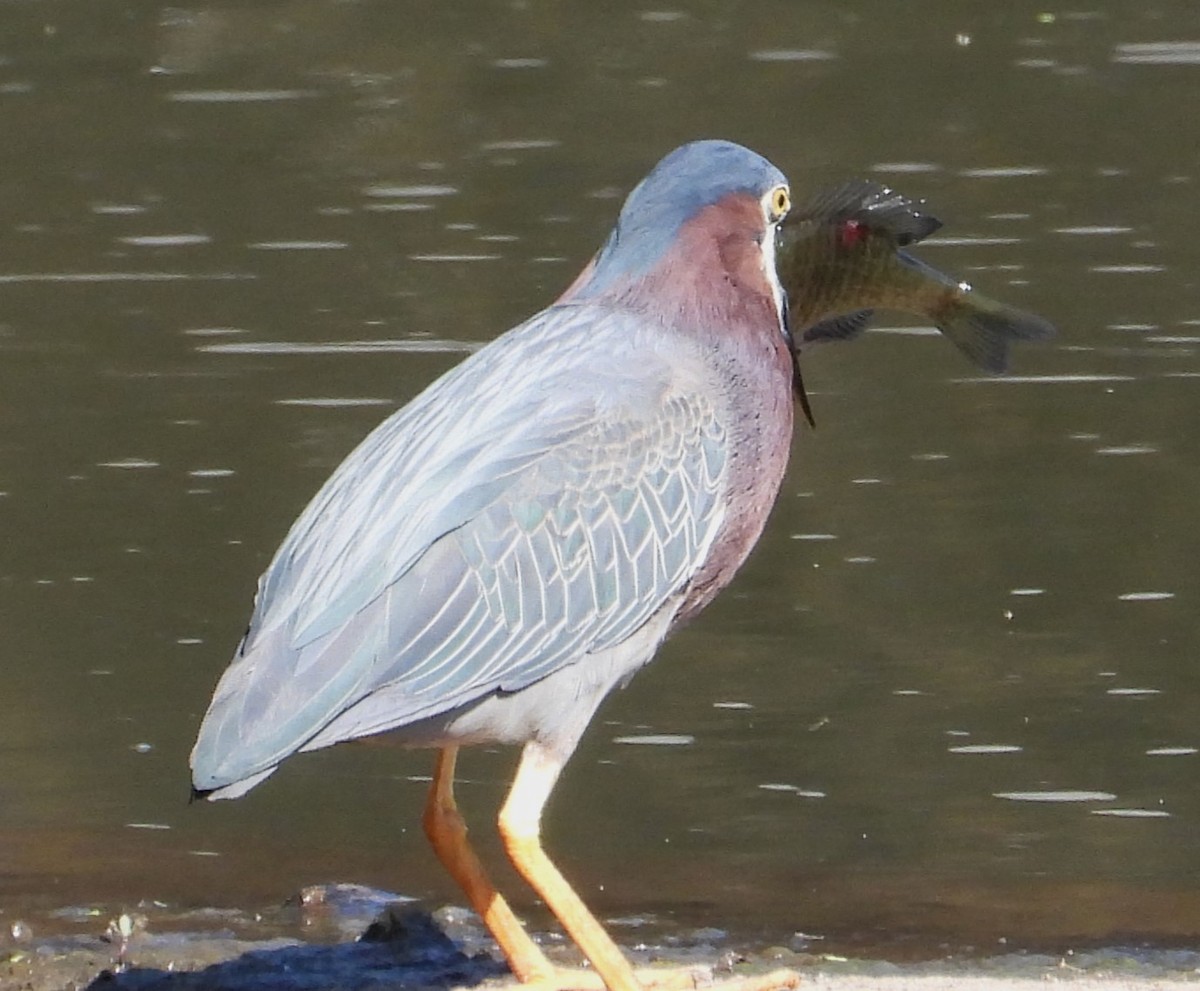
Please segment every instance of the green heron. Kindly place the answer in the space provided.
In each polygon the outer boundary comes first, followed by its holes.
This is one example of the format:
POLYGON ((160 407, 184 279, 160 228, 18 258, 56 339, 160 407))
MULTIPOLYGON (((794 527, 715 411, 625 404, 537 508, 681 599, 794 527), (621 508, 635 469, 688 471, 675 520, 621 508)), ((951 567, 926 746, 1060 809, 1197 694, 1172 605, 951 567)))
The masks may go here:
POLYGON ((601 700, 648 662, 666 637, 705 607, 732 578, 760 536, 785 472, 793 426, 793 370, 785 300, 774 265, 776 228, 791 206, 787 180, 771 163, 737 143, 693 142, 670 152, 629 195, 607 242, 558 301, 467 358, 375 429, 341 464, 298 518, 260 581, 249 629, 216 689, 191 757, 195 793, 214 799, 242 796, 293 754, 381 733, 406 746, 439 748, 423 825, 436 853, 490 929, 518 979, 547 986, 578 985, 551 965, 492 885, 470 846, 452 794, 455 763, 461 745, 502 743, 524 748, 497 824, 507 853, 612 991, 634 991, 641 986, 625 958, 545 854, 539 838, 543 805, 601 700))

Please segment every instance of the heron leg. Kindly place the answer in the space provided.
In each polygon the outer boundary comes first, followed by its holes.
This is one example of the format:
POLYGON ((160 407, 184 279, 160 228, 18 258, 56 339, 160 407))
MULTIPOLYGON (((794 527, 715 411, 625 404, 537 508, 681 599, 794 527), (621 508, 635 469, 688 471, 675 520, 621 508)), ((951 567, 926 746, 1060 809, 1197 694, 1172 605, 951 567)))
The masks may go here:
POLYGON ((425 832, 438 858, 465 893, 471 905, 497 941, 514 974, 523 982, 553 980, 556 970, 525 930, 502 896, 496 891, 468 840, 468 830, 455 802, 453 786, 457 746, 447 746, 440 750, 436 760, 433 780, 423 817, 425 832))
POLYGON ((627 959, 544 852, 540 840, 540 819, 543 808, 565 762, 547 747, 531 741, 524 748, 512 786, 499 814, 499 831, 507 852, 518 871, 539 895, 589 961, 609 991, 642 991, 642 987, 627 959))

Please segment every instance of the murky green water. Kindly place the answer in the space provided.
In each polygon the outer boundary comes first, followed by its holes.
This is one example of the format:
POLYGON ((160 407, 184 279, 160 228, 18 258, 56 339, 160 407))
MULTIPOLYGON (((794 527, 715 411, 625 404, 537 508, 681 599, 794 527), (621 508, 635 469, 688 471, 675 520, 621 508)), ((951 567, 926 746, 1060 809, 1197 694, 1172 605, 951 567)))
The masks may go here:
MULTIPOLYGON (((186 757, 211 689, 243 630, 255 581, 290 522, 334 465, 378 421, 462 356, 554 298, 602 240, 624 192, 668 149, 695 136, 729 136, 766 153, 790 175, 795 196, 850 175, 871 175, 928 200, 947 228, 921 251, 925 259, 1061 326, 1054 346, 1022 350, 1014 378, 981 381, 944 340, 898 327, 805 356, 819 430, 798 432, 791 473, 766 539, 734 587, 603 710, 550 805, 549 846, 602 914, 633 922, 719 926, 748 939, 786 940, 794 932, 1023 945, 1078 938, 1181 938, 1200 931, 1197 659, 1200 313, 1196 235, 1200 16, 1191 0, 1012 4, 728 3, 437 6, 373 2, 166 6, 76 2, 8 4, 0 13, 0 611, 4 714, 0 722, 0 907, 7 916, 46 906, 149 897, 180 904, 271 903, 309 881, 359 880, 441 902, 459 898, 427 850, 418 825, 430 755, 361 746, 300 759, 241 802, 188 807, 186 757)), ((501 856, 488 828, 514 755, 472 752, 462 760, 462 801, 490 860, 501 856)), ((519 886, 517 906, 540 919, 519 886)))

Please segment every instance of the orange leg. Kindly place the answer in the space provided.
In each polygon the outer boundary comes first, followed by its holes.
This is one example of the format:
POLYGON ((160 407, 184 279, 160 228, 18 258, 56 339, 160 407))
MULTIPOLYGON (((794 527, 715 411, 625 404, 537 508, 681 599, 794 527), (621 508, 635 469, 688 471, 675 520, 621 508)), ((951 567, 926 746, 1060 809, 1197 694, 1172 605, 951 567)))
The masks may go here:
POLYGON ((609 991, 642 991, 642 987, 624 955, 543 851, 540 840, 540 819, 543 808, 563 766, 563 761, 537 742, 530 742, 524 748, 512 787, 499 815, 499 831, 507 852, 519 872, 542 899, 589 961, 609 991))
POLYGON ((467 828, 457 808, 453 792, 454 772, 457 754, 457 746, 448 746, 439 751, 435 766, 434 775, 423 818, 425 832, 439 859, 466 894, 471 905, 497 941, 513 972, 521 982, 552 980, 556 970, 525 930, 504 899, 495 889, 468 841, 467 828))
POLYGON ((540 840, 540 814, 562 767, 562 760, 537 743, 529 743, 524 750, 514 782, 499 816, 499 830, 512 862, 540 896, 590 962, 594 970, 582 971, 556 967, 542 953, 490 882, 467 839, 467 830, 453 797, 453 781, 457 747, 450 746, 440 750, 423 821, 426 832, 441 862, 464 890, 471 905, 493 935, 525 991, 693 991, 701 985, 712 991, 780 991, 797 987, 796 974, 784 971, 715 983, 692 968, 649 969, 636 976, 625 957, 542 850, 540 840))

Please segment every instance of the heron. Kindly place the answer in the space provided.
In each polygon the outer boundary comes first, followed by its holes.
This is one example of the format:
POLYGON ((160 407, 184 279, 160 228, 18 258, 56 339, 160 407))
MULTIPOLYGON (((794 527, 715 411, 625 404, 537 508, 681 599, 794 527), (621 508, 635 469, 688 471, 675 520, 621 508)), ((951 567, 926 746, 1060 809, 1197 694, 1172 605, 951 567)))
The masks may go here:
POLYGON ((260 580, 247 632, 219 681, 190 758, 194 794, 208 799, 239 798, 295 754, 371 736, 437 751, 422 823, 433 849, 490 931, 518 980, 540 987, 583 986, 583 978, 552 965, 492 883, 470 843, 453 795, 456 760, 461 746, 507 744, 522 748, 497 824, 505 853, 583 953, 608 991, 639 991, 643 980, 546 854, 540 839, 542 809, 601 701, 652 659, 664 639, 698 614, 730 582, 759 539, 781 486, 790 451, 798 371, 791 352, 786 298, 775 269, 776 230, 792 204, 785 174, 760 155, 732 141, 701 139, 668 153, 626 197, 610 236, 570 286, 551 305, 470 355, 375 428, 341 463, 297 519, 260 580))

